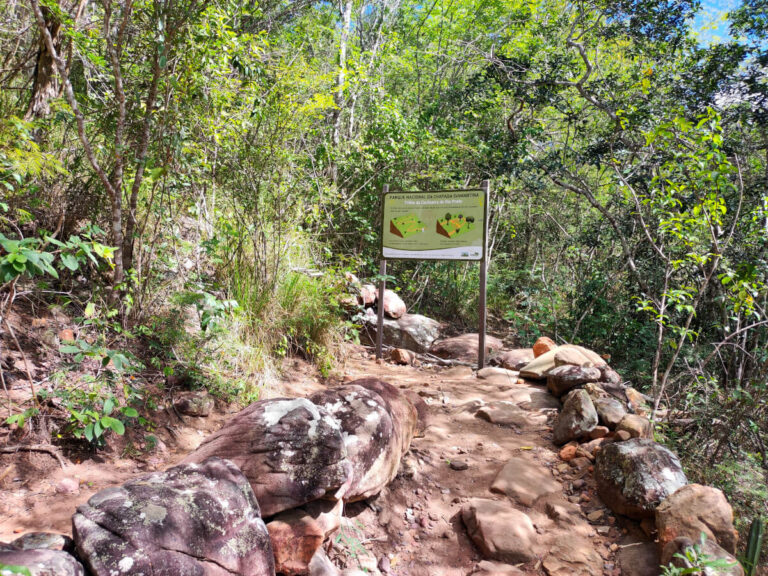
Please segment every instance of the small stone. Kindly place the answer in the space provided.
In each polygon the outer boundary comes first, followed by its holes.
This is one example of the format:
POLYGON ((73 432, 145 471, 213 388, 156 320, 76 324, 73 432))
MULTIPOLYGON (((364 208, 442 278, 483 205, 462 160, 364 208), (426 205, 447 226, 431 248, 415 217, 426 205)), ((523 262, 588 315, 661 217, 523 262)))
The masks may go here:
POLYGON ((591 522, 595 523, 600 521, 603 517, 604 515, 604 511, 599 509, 592 512, 587 515, 587 519, 591 522))
POLYGON ((603 438, 609 434, 610 430, 605 426, 596 426, 590 433, 589 435, 592 440, 603 438))
POLYGON ((461 460, 451 460, 450 465, 451 469, 458 471, 468 470, 469 466, 468 462, 461 460))
POLYGON ((567 462, 573 460, 576 456, 576 452, 578 447, 578 443, 569 443, 560 450, 559 455, 560 459, 567 462))
POLYGON ((69 477, 61 479, 56 485, 55 488, 56 493, 65 494, 76 495, 80 493, 79 486, 79 481, 74 478, 69 477))

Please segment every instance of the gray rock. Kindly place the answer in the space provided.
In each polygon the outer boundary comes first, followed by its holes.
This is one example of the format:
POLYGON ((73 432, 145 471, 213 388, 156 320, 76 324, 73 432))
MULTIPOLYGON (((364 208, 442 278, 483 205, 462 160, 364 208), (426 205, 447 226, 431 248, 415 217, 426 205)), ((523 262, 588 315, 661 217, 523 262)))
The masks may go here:
POLYGON ((648 439, 635 438, 623 442, 604 444, 596 456, 595 465, 595 478, 600 499, 615 512, 636 519, 652 517, 657 506, 668 496, 688 482, 677 456, 666 448, 648 439))
POLYGON ((598 417, 593 404, 586 391, 578 389, 568 394, 561 412, 558 416, 553 427, 553 440, 555 444, 561 445, 573 440, 587 436, 598 424, 598 417))
MULTIPOLYGON (((25 567, 32 576, 85 576, 85 571, 82 565, 72 556, 68 553, 63 551, 47 549, 32 549, 22 550, 6 545, 0 547, 0 565, 25 567)), ((2 570, 2 574, 7 573, 2 570)))
POLYGON ((205 417, 209 416, 214 406, 214 400, 204 392, 188 392, 181 394, 179 398, 174 401, 174 407, 182 414, 197 417, 205 417))
POLYGON ((547 386, 551 393, 557 397, 560 397, 573 388, 585 383, 597 381, 600 377, 600 370, 597 368, 566 364, 557 366, 547 372, 547 386))
POLYGON ((31 532, 23 535, 11 542, 11 546, 23 550, 47 549, 52 550, 59 550, 71 553, 74 551, 74 543, 71 538, 63 534, 40 532, 31 532))
POLYGON ((201 464, 182 465, 133 480, 120 487, 108 488, 95 495, 73 515, 73 533, 78 553, 94 576, 113 576, 117 574, 161 574, 171 576, 194 574, 217 576, 268 576, 274 574, 274 558, 267 530, 260 516, 257 502, 246 478, 232 462, 212 457, 201 464))
POLYGON ((598 416, 599 423, 613 430, 615 429, 627 413, 621 402, 614 398, 610 397, 593 398, 593 404, 598 416))
POLYGON ((212 456, 230 459, 241 469, 251 484, 264 516, 268 517, 283 511, 326 496, 342 497, 351 480, 352 466, 348 458, 340 424, 331 414, 306 399, 270 399, 253 403, 203 442, 197 450, 186 457, 184 463, 199 463, 212 456))
MULTIPOLYGON (((422 315, 407 313, 395 320, 385 317, 383 324, 383 343, 397 348, 401 348, 419 353, 427 352, 435 341, 440 335, 442 324, 435 320, 422 315)), ((375 340, 375 335, 377 327, 377 316, 373 314, 364 315, 364 321, 372 335, 371 340, 375 340)))
POLYGON ((497 425, 504 426, 512 426, 520 428, 537 427, 541 427, 546 424, 547 416, 542 413, 531 412, 509 401, 495 401, 481 407, 475 412, 475 417, 480 418, 497 425))
MULTIPOLYGON (((359 385, 351 384, 315 393, 310 400, 336 418, 340 423, 348 457, 352 467, 352 473, 344 498, 349 501, 363 500, 376 494, 396 476, 400 460, 403 456, 401 443, 395 433, 393 420, 386 404, 379 394, 359 385)), ((408 402, 404 397, 401 401, 408 402)))

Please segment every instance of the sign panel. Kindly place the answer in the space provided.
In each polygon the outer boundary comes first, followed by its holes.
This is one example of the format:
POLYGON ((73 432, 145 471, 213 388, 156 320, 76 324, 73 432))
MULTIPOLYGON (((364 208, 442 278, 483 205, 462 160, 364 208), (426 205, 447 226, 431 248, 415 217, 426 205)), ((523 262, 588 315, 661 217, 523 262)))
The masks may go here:
POLYGON ((433 192, 388 192, 383 195, 382 258, 387 259, 452 260, 482 260, 484 255, 487 207, 486 192, 481 189, 433 192))

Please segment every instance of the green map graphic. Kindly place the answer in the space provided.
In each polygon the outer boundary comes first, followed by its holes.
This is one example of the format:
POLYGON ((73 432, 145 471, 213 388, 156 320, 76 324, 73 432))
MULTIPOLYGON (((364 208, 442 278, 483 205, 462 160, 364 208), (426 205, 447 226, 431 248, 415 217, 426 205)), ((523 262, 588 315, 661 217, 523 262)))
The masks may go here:
POLYGON ((466 217, 460 214, 458 215, 451 215, 449 212, 445 217, 437 220, 436 227, 437 233, 447 237, 448 238, 453 238, 475 228, 474 217, 466 217))
POLYGON ((406 238, 415 234, 425 231, 426 228, 424 223, 414 214, 408 214, 392 219, 390 222, 390 232, 393 234, 402 238, 406 238))

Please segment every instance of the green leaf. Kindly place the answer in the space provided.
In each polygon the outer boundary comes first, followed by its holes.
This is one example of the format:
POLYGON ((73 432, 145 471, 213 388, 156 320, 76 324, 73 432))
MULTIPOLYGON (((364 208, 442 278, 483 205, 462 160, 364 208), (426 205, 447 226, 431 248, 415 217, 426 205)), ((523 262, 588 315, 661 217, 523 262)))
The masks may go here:
POLYGON ((105 415, 107 415, 111 414, 114 408, 114 400, 111 396, 104 402, 103 411, 105 415))
POLYGON ((61 254, 61 261, 69 270, 74 271, 78 270, 79 266, 79 262, 73 255, 69 254, 61 254))
POLYGON ((108 428, 114 432, 119 435, 123 435, 125 431, 124 424, 118 419, 106 416, 101 419, 101 424, 105 429, 108 428))
POLYGON ((26 566, 10 565, 0 563, 0 574, 14 574, 24 576, 31 576, 30 570, 26 566))
POLYGON ((83 433, 86 438, 89 442, 92 442, 94 438, 94 434, 93 432, 94 428, 94 424, 92 423, 87 425, 83 431, 83 433))
POLYGON ((60 353, 65 354, 76 354, 81 352, 82 350, 78 346, 70 345, 63 345, 65 346, 60 346, 59 351, 60 353))
POLYGON ((129 407, 125 407, 121 409, 121 411, 125 417, 133 418, 138 417, 138 412, 135 408, 129 407))

